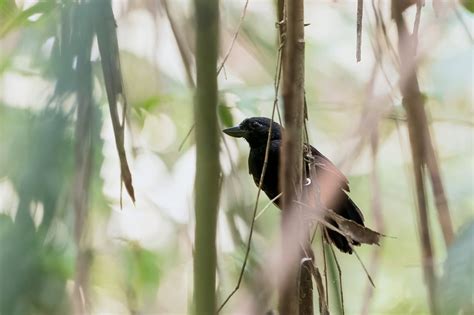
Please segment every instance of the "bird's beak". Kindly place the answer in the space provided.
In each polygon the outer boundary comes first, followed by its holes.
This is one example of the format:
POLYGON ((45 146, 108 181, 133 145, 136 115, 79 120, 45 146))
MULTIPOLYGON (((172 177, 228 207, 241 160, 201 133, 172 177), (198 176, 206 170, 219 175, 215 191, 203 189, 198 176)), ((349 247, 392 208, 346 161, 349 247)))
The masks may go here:
POLYGON ((234 127, 228 128, 223 130, 223 132, 230 136, 238 138, 243 137, 245 137, 247 134, 248 133, 244 130, 239 127, 241 126, 236 126, 234 127))

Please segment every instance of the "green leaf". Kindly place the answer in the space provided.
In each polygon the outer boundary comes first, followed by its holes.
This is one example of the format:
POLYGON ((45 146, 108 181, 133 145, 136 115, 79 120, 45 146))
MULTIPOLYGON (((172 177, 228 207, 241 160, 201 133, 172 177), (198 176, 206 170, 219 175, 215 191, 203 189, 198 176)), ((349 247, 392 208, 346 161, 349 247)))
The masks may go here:
POLYGON ((124 143, 124 127, 125 119, 120 123, 118 104, 120 99, 122 101, 124 115, 126 112, 127 102, 123 87, 123 80, 121 71, 120 60, 115 21, 110 0, 97 2, 97 12, 95 24, 98 44, 100 54, 104 80, 115 138, 116 145, 119 157, 121 170, 121 179, 127 191, 133 202, 135 202, 135 197, 134 188, 132 182, 132 175, 128 163, 124 143))

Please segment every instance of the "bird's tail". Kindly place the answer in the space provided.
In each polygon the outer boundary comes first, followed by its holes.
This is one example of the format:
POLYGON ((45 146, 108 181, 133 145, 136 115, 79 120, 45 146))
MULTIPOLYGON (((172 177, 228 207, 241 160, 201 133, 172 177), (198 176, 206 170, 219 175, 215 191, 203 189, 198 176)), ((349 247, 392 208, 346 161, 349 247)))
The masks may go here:
MULTIPOLYGON (((353 221, 359 224, 364 226, 364 220, 363 216, 361 212, 355 203, 344 193, 343 200, 339 200, 339 206, 334 209, 336 213, 340 215, 346 219, 353 221)), ((326 228, 326 237, 340 250, 345 253, 352 254, 352 249, 347 240, 346 237, 335 231, 328 228, 326 228)), ((332 219, 328 219, 328 222, 336 227, 338 227, 337 223, 332 219)), ((351 241, 351 244, 357 246, 361 244, 356 241, 351 241)))

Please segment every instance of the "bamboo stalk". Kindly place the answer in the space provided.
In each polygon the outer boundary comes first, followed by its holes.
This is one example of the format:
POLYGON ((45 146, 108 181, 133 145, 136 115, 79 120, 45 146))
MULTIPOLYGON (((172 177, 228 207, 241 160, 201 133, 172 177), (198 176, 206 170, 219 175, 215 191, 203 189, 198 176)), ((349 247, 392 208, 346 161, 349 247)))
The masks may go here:
POLYGON ((427 136, 425 140, 426 150, 425 152, 426 162, 432 185, 432 189, 435 200, 435 204, 437 209, 438 218, 441 228, 446 247, 450 245, 454 239, 454 232, 447 199, 443 184, 435 150, 428 131, 426 131, 427 136))
MULTIPOLYGON (((299 227, 298 210, 293 200, 299 200, 302 192, 302 178, 303 170, 302 165, 303 141, 304 85, 304 0, 296 0, 286 2, 287 17, 286 26, 286 34, 283 64, 283 88, 285 133, 283 139, 283 145, 281 154, 280 177, 285 179, 282 183, 283 201, 282 224, 282 253, 288 262, 288 268, 280 280, 279 313, 283 315, 290 314, 312 314, 312 308, 305 307, 308 303, 312 303, 312 281, 299 281, 301 286, 298 290, 298 279, 300 264, 300 260, 304 257, 302 252, 298 251, 300 240, 309 243, 309 236, 299 235, 304 228, 299 227)), ((308 279, 309 268, 302 268, 300 278, 308 279)))
POLYGON ((217 79, 216 74, 218 50, 219 0, 195 0, 196 32, 196 87, 197 85, 194 111, 195 117, 196 160, 195 195, 195 216, 196 220, 195 235, 194 278, 194 292, 195 314, 216 314, 216 298, 215 294, 216 280, 216 234, 218 207, 220 166, 219 161, 219 136, 217 109, 217 79))
POLYGON ((398 48, 400 60, 400 88, 403 98, 403 102, 407 115, 407 123, 411 147, 414 171, 417 201, 420 239, 421 243, 423 273, 428 295, 428 302, 431 314, 438 314, 438 309, 436 301, 436 277, 433 262, 433 258, 434 254, 431 241, 424 176, 424 168, 427 144, 429 137, 426 114, 424 108, 424 98, 420 91, 416 70, 415 54, 414 52, 416 40, 408 32, 403 15, 403 9, 397 0, 392 0, 392 17, 395 21, 397 27, 398 37, 398 48))

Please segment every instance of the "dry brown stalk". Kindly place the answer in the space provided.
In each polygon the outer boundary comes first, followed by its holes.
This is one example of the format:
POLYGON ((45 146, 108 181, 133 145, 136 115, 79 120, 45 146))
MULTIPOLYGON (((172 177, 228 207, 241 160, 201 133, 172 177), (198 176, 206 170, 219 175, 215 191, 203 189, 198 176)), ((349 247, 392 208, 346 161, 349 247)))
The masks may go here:
MULTIPOLYGON (((283 74, 284 120, 286 129, 284 134, 281 154, 280 177, 286 179, 282 183, 283 201, 282 224, 282 255, 290 259, 288 271, 282 275, 279 285, 280 289, 279 300, 279 313, 283 315, 290 314, 303 314, 299 311, 309 311, 304 307, 300 307, 298 293, 305 292, 304 297, 312 296, 312 282, 301 282, 305 287, 298 290, 297 280, 299 272, 299 263, 304 256, 303 252, 293 254, 295 246, 295 240, 303 239, 306 243, 306 239, 290 234, 299 232, 304 229, 298 228, 300 221, 297 217, 298 209, 293 200, 300 200, 302 189, 302 179, 303 169, 302 164, 303 148, 304 78, 304 0, 296 0, 286 2, 286 10, 287 14, 283 74)), ((308 272, 308 268, 303 268, 301 277, 306 279, 304 273, 308 272)), ((303 303, 309 303, 306 298, 303 303)), ((309 243, 309 236, 307 242, 309 243)))
MULTIPOLYGON (((433 262, 433 251, 430 233, 424 176, 424 166, 427 160, 427 154, 434 153, 429 151, 432 147, 424 105, 424 98, 420 91, 417 77, 415 57, 415 45, 416 41, 413 36, 408 30, 403 15, 404 7, 400 6, 400 1, 392 0, 392 17, 395 21, 397 27, 398 37, 398 48, 400 60, 400 88, 403 98, 403 102, 407 115, 407 123, 412 153, 418 209, 419 224, 419 228, 422 251, 422 262, 424 274, 424 278, 428 291, 428 302, 430 310, 432 314, 438 314, 438 309, 436 299, 436 277, 433 262)), ((440 221, 442 228, 446 228, 446 224, 440 221)))

